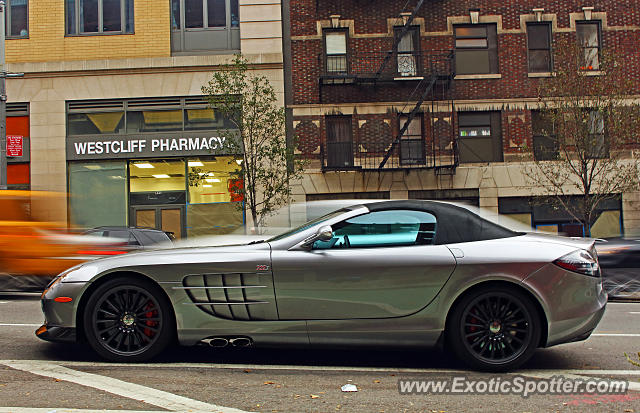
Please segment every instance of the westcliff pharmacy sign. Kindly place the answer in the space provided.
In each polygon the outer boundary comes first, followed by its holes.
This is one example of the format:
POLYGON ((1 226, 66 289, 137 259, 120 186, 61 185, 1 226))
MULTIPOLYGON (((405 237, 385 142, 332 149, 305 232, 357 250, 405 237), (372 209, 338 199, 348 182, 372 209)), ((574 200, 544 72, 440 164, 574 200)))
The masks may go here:
POLYGON ((66 148, 67 160, 119 159, 126 158, 139 158, 183 156, 226 155, 236 154, 238 146, 230 139, 224 136, 196 136, 154 137, 136 136, 107 138, 102 137, 76 137, 68 138, 66 148))

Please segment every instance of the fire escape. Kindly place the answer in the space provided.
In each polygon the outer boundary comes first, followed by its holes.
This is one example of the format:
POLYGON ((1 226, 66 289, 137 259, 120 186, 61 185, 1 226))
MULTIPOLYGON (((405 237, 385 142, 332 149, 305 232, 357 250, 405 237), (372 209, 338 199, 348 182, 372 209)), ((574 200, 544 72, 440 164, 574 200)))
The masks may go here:
POLYGON ((323 53, 319 58, 322 72, 320 79, 320 103, 349 104, 349 94, 369 96, 389 101, 388 97, 400 90, 406 91, 402 96, 403 105, 394 105, 389 111, 397 113, 399 120, 398 129, 391 128, 391 139, 371 139, 371 133, 364 139, 354 134, 351 142, 334 142, 328 134, 327 141, 321 147, 322 166, 324 170, 382 170, 433 169, 440 175, 453 175, 458 162, 455 133, 453 89, 454 67, 454 56, 452 50, 421 50, 420 41, 413 41, 418 45, 410 50, 405 47, 399 48, 404 39, 411 35, 414 20, 426 0, 418 0, 416 6, 409 12, 400 13, 404 25, 396 28, 391 50, 369 53, 348 53, 341 60, 323 53), (420 132, 416 134, 414 120, 421 122, 420 132), (348 152, 341 155, 335 156, 335 152, 348 152))

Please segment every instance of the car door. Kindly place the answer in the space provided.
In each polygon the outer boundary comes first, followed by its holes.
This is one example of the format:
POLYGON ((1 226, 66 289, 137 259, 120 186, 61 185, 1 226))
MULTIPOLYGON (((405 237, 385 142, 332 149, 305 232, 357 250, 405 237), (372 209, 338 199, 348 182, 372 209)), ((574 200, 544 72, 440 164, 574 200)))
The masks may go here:
POLYGON ((457 261, 445 245, 433 245, 437 224, 435 216, 427 212, 408 210, 383 210, 355 216, 333 225, 333 238, 328 242, 317 241, 310 250, 298 248, 272 250, 272 264, 279 319, 332 320, 366 318, 383 318, 405 316, 416 312, 428 305, 437 294, 453 272, 457 261))

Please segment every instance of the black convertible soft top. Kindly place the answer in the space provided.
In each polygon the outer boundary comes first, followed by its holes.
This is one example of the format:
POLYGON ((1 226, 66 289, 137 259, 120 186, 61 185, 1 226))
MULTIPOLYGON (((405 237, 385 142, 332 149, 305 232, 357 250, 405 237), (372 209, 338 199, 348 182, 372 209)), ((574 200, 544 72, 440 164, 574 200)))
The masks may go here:
POLYGON ((400 200, 396 201, 387 201, 363 204, 371 211, 394 210, 404 209, 428 212, 434 215, 437 221, 436 237, 434 243, 438 245, 504 238, 520 235, 521 233, 510 230, 487 220, 467 209, 449 203, 418 200, 400 200))

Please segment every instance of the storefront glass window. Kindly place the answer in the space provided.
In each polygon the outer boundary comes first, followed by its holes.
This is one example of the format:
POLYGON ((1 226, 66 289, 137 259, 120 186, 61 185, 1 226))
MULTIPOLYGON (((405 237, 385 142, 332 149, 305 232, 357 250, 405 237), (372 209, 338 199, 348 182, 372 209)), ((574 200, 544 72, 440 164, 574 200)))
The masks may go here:
POLYGON ((240 230, 244 224, 244 215, 237 202, 221 202, 223 203, 203 204, 187 204, 187 236, 192 237, 210 235, 228 234, 240 230))
POLYGON ((127 111, 127 133, 150 132, 182 131, 183 123, 182 114, 182 110, 178 109, 179 110, 131 111, 127 111))
POLYGON ((598 238, 621 237, 621 215, 619 210, 611 210, 609 211, 603 211, 592 226, 591 229, 591 237, 598 238))
POLYGON ((234 184, 235 178, 232 173, 240 168, 234 157, 225 156, 223 157, 217 157, 213 160, 208 160, 196 158, 188 160, 189 180, 189 203, 194 204, 220 202, 230 202, 234 199, 234 195, 229 186, 234 184))
POLYGON ((185 164, 183 160, 142 160, 138 161, 130 161, 129 166, 129 177, 130 192, 147 192, 180 191, 185 191, 185 164))
POLYGON ((187 207, 187 222, 188 236, 195 236, 209 234, 223 234, 232 232, 243 225, 244 216, 238 202, 242 201, 234 194, 232 189, 238 180, 232 173, 240 168, 234 157, 225 156, 212 159, 193 158, 188 160, 189 203, 187 207))
POLYGON ((124 112, 101 112, 81 114, 68 114, 68 130, 69 135, 80 135, 114 133, 122 133, 124 129, 124 112))
POLYGON ((69 163, 69 186, 70 198, 69 205, 71 222, 75 225, 87 228, 102 226, 127 226, 127 194, 126 163, 122 161, 107 161, 109 162, 69 163))

